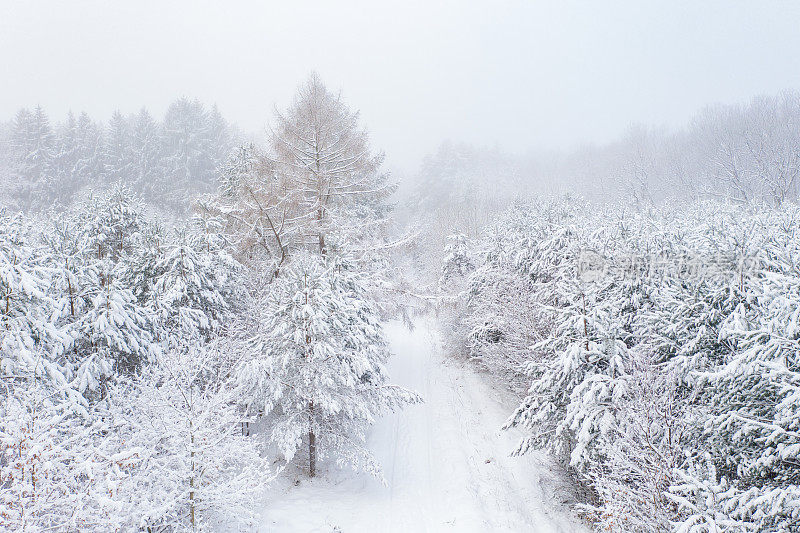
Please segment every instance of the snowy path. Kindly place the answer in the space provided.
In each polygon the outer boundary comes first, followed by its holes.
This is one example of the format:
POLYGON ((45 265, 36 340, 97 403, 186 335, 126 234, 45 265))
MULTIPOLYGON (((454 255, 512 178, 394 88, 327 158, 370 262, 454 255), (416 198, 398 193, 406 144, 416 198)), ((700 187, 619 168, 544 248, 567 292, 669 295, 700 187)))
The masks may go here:
POLYGON ((262 531, 421 532, 427 531, 492 532, 568 532, 584 530, 566 517, 543 491, 540 481, 544 469, 535 457, 508 457, 520 435, 499 430, 512 408, 500 400, 501 396, 470 368, 443 359, 435 348, 434 338, 429 328, 422 326, 410 332, 399 324, 392 324, 386 329, 394 354, 389 367, 392 382, 416 390, 426 402, 386 417, 373 428, 367 443, 384 470, 388 487, 366 476, 331 470, 316 480, 300 479, 299 486, 288 486, 273 496, 274 502, 262 514, 262 531))

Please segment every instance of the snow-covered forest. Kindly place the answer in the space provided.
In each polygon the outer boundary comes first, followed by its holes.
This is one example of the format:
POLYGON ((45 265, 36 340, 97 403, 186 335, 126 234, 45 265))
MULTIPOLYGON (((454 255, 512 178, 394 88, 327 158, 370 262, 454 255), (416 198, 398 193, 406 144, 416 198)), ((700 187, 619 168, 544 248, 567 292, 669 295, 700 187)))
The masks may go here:
POLYGON ((800 533, 800 81, 793 66, 800 48, 791 10, 729 6, 681 8, 517 3, 489 8, 477 1, 382 8, 337 2, 309 9, 239 5, 232 9, 182 2, 151 8, 0 5, 0 61, 14 73, 0 90, 0 532, 437 532, 800 533))
MULTIPOLYGON (((392 209, 394 187, 355 112, 315 74, 300 86, 291 105, 276 114, 268 142, 235 145, 223 118, 186 99, 172 105, 163 125, 143 113, 131 121, 118 115, 104 128, 84 117, 51 127, 42 110, 20 111, 10 127, 6 173, 21 209, 7 208, 0 219, 2 323, 2 519, 7 530, 207 530, 234 523, 258 527, 260 509, 285 477, 344 467, 384 478, 365 438, 380 415, 424 400, 416 392, 391 384, 386 365, 390 356, 382 324, 392 318, 434 313, 441 332, 441 349, 453 360, 467 360, 500 390, 520 398, 504 426, 523 430, 513 455, 545 450, 573 495, 572 512, 598 530, 639 531, 794 530, 800 518, 800 368, 796 350, 800 286, 796 183, 800 154, 792 137, 768 121, 762 130, 748 128, 695 167, 710 170, 689 174, 698 185, 730 194, 686 201, 686 190, 657 202, 647 181, 670 170, 655 159, 676 136, 655 138, 647 150, 621 151, 611 175, 642 193, 603 203, 570 196, 536 200, 519 186, 531 179, 500 154, 445 145, 423 163, 419 187, 392 209), (80 122, 93 131, 94 148, 83 152, 72 133, 80 122), (137 124, 149 127, 150 145, 134 133, 113 145, 120 131, 135 132, 137 124), (177 141, 168 123, 188 124, 177 141), (190 202, 159 202, 154 187, 171 198, 190 202), (488 196, 488 188, 500 186, 507 196, 488 196), (155 161, 146 173, 134 162, 155 161)), ((792 93, 718 111, 719 115, 800 117, 800 99, 792 93)))
MULTIPOLYGON (((82 200, 37 216, 5 211, 2 217, 2 407, 2 527, 24 531, 63 530, 204 530, 233 523, 254 524, 257 497, 301 450, 309 477, 315 477, 318 459, 381 476, 380 469, 364 445, 365 431, 378 415, 421 400, 415 392, 389 384, 385 366, 389 355, 381 324, 398 306, 385 293, 397 286, 388 261, 387 198, 393 189, 355 114, 313 74, 299 89, 293 103, 276 117, 275 131, 266 146, 244 145, 215 166, 205 150, 222 150, 224 141, 208 136, 222 120, 183 99, 169 109, 177 123, 187 125, 172 138, 169 119, 159 128, 149 119, 154 147, 174 147, 149 172, 166 172, 160 194, 184 195, 209 188, 208 168, 219 171, 217 191, 194 198, 194 215, 169 226, 147 214, 133 188, 148 190, 148 174, 119 172, 107 150, 97 176, 83 176, 80 156, 71 176, 101 189, 82 200)), ((53 138, 40 107, 32 114, 20 110, 12 130, 12 140, 27 134, 8 173, 18 174, 23 198, 45 200, 66 153, 53 150, 68 137, 53 138)), ((126 169, 142 157, 132 139, 114 145, 114 131, 129 124, 121 117, 92 141, 121 151, 126 169)))
POLYGON ((799 522, 798 478, 800 379, 796 348, 797 290, 797 207, 793 205, 777 209, 708 201, 639 211, 619 205, 599 207, 574 200, 520 203, 503 214, 480 239, 451 236, 442 279, 450 305, 443 315, 450 348, 473 359, 493 374, 501 374, 525 396, 506 425, 526 432, 515 454, 543 448, 559 458, 586 493, 578 507, 600 531, 795 531, 799 522))

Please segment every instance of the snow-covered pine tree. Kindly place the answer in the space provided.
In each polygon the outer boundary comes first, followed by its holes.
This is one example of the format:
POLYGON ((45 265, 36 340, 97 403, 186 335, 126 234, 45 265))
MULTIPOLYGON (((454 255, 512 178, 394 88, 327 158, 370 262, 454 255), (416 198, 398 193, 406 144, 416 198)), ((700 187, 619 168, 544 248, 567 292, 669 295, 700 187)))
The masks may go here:
POLYGON ((33 126, 33 116, 30 109, 22 107, 17 111, 11 123, 11 131, 10 140, 12 148, 18 158, 23 157, 29 152, 32 146, 33 126))
MULTIPOLYGON (((216 169, 214 163, 210 162, 210 152, 208 114, 204 107, 199 101, 182 98, 171 103, 165 114, 162 129, 163 156, 161 160, 162 168, 161 172, 165 190, 181 191, 185 194, 209 191, 216 169)), ((179 209, 186 209, 188 205, 177 203, 173 206, 179 209)))
POLYGON ((85 208, 85 224, 98 259, 108 258, 114 263, 118 263, 131 253, 141 235, 145 223, 140 204, 127 187, 119 186, 104 195, 91 198, 85 208))
MULTIPOLYGON (((224 165, 234 145, 234 136, 228 123, 222 115, 215 103, 206 117, 207 126, 206 130, 207 132, 208 154, 207 169, 211 177, 215 176, 224 165)), ((205 186, 210 189, 212 183, 209 183, 205 186)))
POLYGON ((742 274, 731 268, 732 285, 742 294, 739 305, 727 313, 718 337, 733 348, 718 365, 699 373, 698 382, 706 393, 705 399, 710 411, 705 421, 704 438, 719 478, 725 478, 731 486, 727 503, 728 515, 760 530, 791 531, 800 520, 800 405, 800 360, 797 348, 800 331, 798 320, 800 313, 800 244, 793 226, 795 212, 774 213, 768 218, 750 217, 748 228, 761 228, 753 246, 758 254, 742 274))
POLYGON ((584 475, 588 465, 596 460, 597 442, 616 425, 612 399, 618 397, 626 389, 625 380, 629 370, 629 352, 616 318, 618 298, 613 281, 590 282, 582 281, 570 265, 565 267, 553 281, 557 307, 552 334, 534 345, 533 350, 542 354, 542 358, 529 361, 527 370, 533 381, 527 397, 509 421, 509 426, 523 426, 532 434, 520 444, 519 454, 532 447, 545 448, 563 458, 568 457, 569 465, 584 475))
POLYGON ((144 307, 152 308, 153 290, 156 279, 162 272, 159 268, 159 262, 163 255, 164 248, 168 240, 164 230, 158 220, 149 220, 140 226, 134 244, 124 259, 124 284, 131 289, 139 304, 144 307))
POLYGON ((157 348, 149 325, 150 317, 148 310, 140 306, 132 292, 123 281, 124 277, 120 267, 112 264, 107 258, 98 262, 91 271, 90 285, 87 289, 90 302, 85 314, 80 320, 77 327, 82 339, 86 343, 83 349, 91 349, 101 360, 111 362, 118 372, 132 372, 152 357, 157 348))
POLYGON ((88 303, 84 314, 75 323, 79 348, 88 351, 107 364, 112 363, 118 371, 131 371, 152 357, 157 348, 154 342, 151 311, 145 304, 139 301, 133 291, 137 277, 131 257, 137 257, 136 251, 141 247, 143 234, 148 226, 134 200, 125 188, 117 188, 104 198, 91 198, 79 214, 79 223, 87 241, 84 275, 83 296, 88 303))
POLYGON ((263 164, 264 156, 252 142, 238 147, 231 152, 221 166, 219 171, 220 189, 220 194, 224 197, 230 198, 236 196, 242 184, 243 180, 247 180, 259 166, 263 164))
POLYGON ((82 112, 77 118, 77 133, 78 153, 77 160, 73 169, 73 180, 75 184, 75 191, 79 192, 97 183, 103 175, 104 170, 103 153, 103 129, 92 120, 86 112, 82 112))
POLYGON ((166 245, 154 266, 156 275, 153 281, 152 302, 159 325, 163 330, 159 336, 163 339, 174 336, 184 339, 198 339, 207 338, 214 332, 219 330, 225 318, 230 318, 237 295, 243 291, 236 286, 235 275, 241 272, 241 267, 227 252, 217 246, 215 239, 184 231, 178 232, 174 242, 166 245))
POLYGON ((115 111, 112 115, 106 131, 104 149, 105 176, 108 183, 129 183, 132 172, 132 155, 131 151, 132 141, 132 128, 127 118, 122 115, 119 111, 115 111))
POLYGON ((331 456, 338 462, 379 475, 379 468, 364 446, 365 430, 379 414, 419 400, 417 394, 388 384, 384 365, 389 354, 375 309, 365 297, 355 274, 347 271, 346 266, 310 253, 297 253, 284 273, 272 283, 258 304, 257 328, 249 342, 254 354, 237 372, 242 389, 242 400, 253 415, 262 412, 271 417, 270 439, 280 449, 287 461, 292 459, 303 444, 309 448, 309 476, 315 476, 317 458, 331 456))
POLYGON ((76 191, 77 182, 74 178, 74 170, 79 156, 78 131, 78 123, 73 113, 70 111, 65 122, 57 127, 54 154, 52 164, 53 172, 53 199, 63 205, 67 205, 76 191))
POLYGON ((96 454, 96 447, 102 434, 102 429, 93 416, 76 416, 74 406, 62 393, 64 387, 33 377, 16 381, 14 387, 0 386, 0 529, 7 531, 34 532, 53 531, 90 531, 97 532, 113 530, 113 524, 102 505, 103 495, 97 500, 93 487, 102 473, 114 463, 96 454))
POLYGON ((23 109, 18 112, 13 123, 12 140, 17 156, 17 162, 16 169, 21 178, 21 188, 18 193, 24 206, 29 207, 41 207, 47 205, 51 198, 52 176, 52 162, 54 154, 54 137, 49 118, 41 106, 37 106, 33 111, 23 109))
POLYGON ((476 268, 471 258, 466 235, 460 233, 448 236, 448 242, 445 248, 445 254, 440 281, 440 285, 444 285, 454 279, 458 280, 464 278, 476 268))
POLYGON ((69 337, 51 322, 53 301, 48 295, 48 273, 40 250, 30 238, 29 229, 21 215, 11 216, 0 213, 0 332, 0 375, 9 381, 30 375, 46 377, 63 384, 66 380, 61 359, 70 342, 69 337))
POLYGON ((41 236, 44 245, 41 250, 41 258, 49 274, 48 292, 53 303, 48 321, 63 335, 60 359, 70 383, 70 390, 87 398, 97 390, 101 381, 112 375, 112 361, 99 356, 81 328, 92 303, 93 288, 97 283, 97 262, 92 252, 88 236, 78 219, 71 213, 55 215, 41 236))
POLYGON ((165 190, 160 189, 158 170, 160 165, 161 149, 158 125, 146 108, 142 108, 133 120, 131 139, 131 173, 132 177, 130 186, 144 197, 155 200, 159 194, 166 194, 165 190))

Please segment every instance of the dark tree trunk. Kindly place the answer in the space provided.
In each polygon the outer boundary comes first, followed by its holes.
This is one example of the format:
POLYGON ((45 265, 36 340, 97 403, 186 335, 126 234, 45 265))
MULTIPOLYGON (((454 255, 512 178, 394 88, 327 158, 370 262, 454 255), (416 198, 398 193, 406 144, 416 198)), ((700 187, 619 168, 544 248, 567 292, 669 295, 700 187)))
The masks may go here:
MULTIPOLYGON (((313 426, 311 426, 308 433, 309 441, 309 477, 314 478, 316 470, 316 436, 313 429, 313 426)), ((310 423, 313 424, 313 416, 314 406, 312 401, 309 406, 310 416, 310 423)))
POLYGON ((309 431, 309 476, 314 478, 316 469, 316 437, 313 431, 309 431))

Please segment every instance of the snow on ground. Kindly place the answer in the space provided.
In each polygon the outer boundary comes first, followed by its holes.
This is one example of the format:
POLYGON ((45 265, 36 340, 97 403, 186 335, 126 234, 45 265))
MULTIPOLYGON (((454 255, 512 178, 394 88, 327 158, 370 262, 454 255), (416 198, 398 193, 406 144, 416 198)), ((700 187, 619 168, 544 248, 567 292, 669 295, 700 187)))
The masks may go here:
POLYGON ((388 367, 392 382, 416 390, 426 401, 384 418, 371 430, 368 445, 383 468, 387 486, 367 475, 326 467, 318 478, 310 480, 299 471, 283 479, 284 484, 271 494, 272 501, 262 514, 262 532, 418 532, 433 531, 484 532, 574 532, 586 530, 556 504, 552 486, 552 475, 538 456, 509 457, 521 434, 499 430, 514 406, 470 366, 441 357, 431 325, 421 322, 413 333, 397 322, 386 327, 394 355, 388 367))

